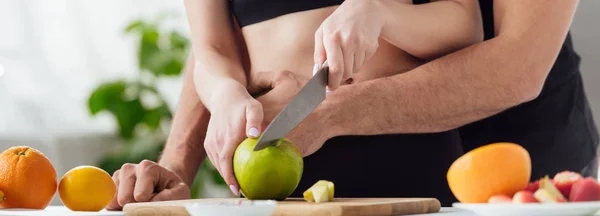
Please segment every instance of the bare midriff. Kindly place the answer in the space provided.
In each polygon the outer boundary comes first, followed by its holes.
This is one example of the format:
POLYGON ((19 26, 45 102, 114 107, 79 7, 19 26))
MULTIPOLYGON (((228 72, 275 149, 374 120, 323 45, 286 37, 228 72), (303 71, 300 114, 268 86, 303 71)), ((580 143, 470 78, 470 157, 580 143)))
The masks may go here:
MULTIPOLYGON (((320 25, 338 6, 317 9, 293 13, 243 27, 242 32, 248 51, 250 66, 250 72, 249 76, 253 76, 257 73, 264 72, 274 72, 286 70, 307 78, 311 77, 314 64, 314 34, 320 25)), ((402 73, 417 67, 421 61, 413 56, 382 39, 379 39, 379 46, 375 54, 361 67, 360 71, 352 76, 351 82, 354 83, 402 73)))

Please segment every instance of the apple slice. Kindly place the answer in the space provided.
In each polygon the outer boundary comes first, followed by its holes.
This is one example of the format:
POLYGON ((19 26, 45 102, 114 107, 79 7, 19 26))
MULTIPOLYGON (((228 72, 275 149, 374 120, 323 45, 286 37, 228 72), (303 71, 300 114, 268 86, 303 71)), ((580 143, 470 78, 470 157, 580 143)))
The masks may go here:
POLYGON ((552 195, 548 190, 544 189, 540 189, 534 193, 534 198, 540 202, 543 203, 553 203, 566 202, 566 201, 561 199, 558 197, 552 195))
POLYGON ((495 195, 490 197, 488 201, 488 203, 510 203, 512 202, 512 198, 509 196, 502 194, 498 195, 495 195))
POLYGON ((579 173, 568 171, 564 171, 555 175, 553 179, 553 182, 557 189, 562 193, 564 197, 569 197, 573 185, 577 182, 583 180, 583 178, 579 173))
POLYGON ((314 198, 314 202, 319 203, 331 201, 329 199, 329 194, 327 186, 323 185, 319 185, 321 186, 312 187, 310 191, 311 191, 314 198))
POLYGON ((572 188, 570 192, 569 199, 572 202, 577 202, 596 201, 600 201, 600 186, 596 180, 590 177, 587 177, 573 184, 572 188))
POLYGON ((516 193, 515 194, 512 199, 512 202, 515 203, 538 203, 538 200, 534 197, 534 193, 533 193, 529 191, 520 191, 516 193))
POLYGON ((540 188, 534 193, 534 197, 540 202, 544 203, 545 202, 567 202, 567 200, 562 194, 554 185, 552 181, 550 180, 548 176, 546 176, 540 180, 540 188))
MULTIPOLYGON (((334 197, 334 183, 330 181, 322 180, 320 180, 312 186, 303 193, 303 195, 305 200, 311 202, 316 202, 317 197, 315 196, 319 196, 322 194, 315 194, 315 190, 313 190, 314 188, 324 186, 327 190, 327 201, 333 201, 334 197)), ((321 189, 317 189, 316 191, 320 192, 321 189)), ((325 201, 322 198, 321 201, 325 201)))

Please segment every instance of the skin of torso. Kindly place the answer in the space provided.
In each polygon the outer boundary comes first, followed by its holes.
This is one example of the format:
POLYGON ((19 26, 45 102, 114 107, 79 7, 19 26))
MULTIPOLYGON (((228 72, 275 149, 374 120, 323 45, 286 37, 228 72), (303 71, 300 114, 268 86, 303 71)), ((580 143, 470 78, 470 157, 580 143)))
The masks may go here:
MULTIPOLYGON (((322 8, 288 14, 268 20, 243 27, 241 30, 248 53, 249 69, 248 75, 251 77, 260 72, 274 72, 286 70, 309 79, 312 75, 312 71, 314 64, 314 34, 322 22, 336 10, 337 6, 322 8)), ((352 83, 360 82, 402 73, 412 69, 423 63, 422 61, 382 39, 379 39, 379 46, 373 57, 366 62, 357 73, 352 76, 352 83)))

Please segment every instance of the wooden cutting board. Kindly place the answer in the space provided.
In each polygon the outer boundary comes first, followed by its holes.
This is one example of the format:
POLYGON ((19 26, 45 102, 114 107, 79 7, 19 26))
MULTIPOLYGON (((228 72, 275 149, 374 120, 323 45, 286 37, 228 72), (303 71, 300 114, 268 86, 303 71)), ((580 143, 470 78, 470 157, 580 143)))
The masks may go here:
MULTIPOLYGON (((301 199, 289 199, 278 202, 277 206, 272 215, 275 216, 301 215, 322 216, 359 216, 365 215, 374 216, 403 215, 432 213, 439 212, 441 206, 439 200, 432 198, 336 198, 333 202, 323 203, 313 203, 307 202, 301 199)), ((184 207, 185 204, 216 202, 235 202, 241 198, 226 199, 216 198, 214 199, 196 199, 158 202, 138 203, 128 204, 124 206, 123 211, 126 216, 156 216, 161 215, 190 216, 184 207)))

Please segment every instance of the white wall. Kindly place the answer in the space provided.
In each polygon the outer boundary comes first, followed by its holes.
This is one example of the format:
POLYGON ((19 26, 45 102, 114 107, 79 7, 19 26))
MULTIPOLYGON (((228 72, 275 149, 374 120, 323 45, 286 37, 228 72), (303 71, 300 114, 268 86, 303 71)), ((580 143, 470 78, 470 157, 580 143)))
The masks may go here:
MULTIPOLYGON (((75 1, 71 0, 0 0, 0 64, 4 65, 5 72, 0 82, 0 136, 26 136, 31 134, 38 135, 43 132, 48 135, 96 132, 112 132, 114 124, 110 118, 90 118, 86 108, 86 100, 93 88, 105 80, 123 77, 128 77, 137 73, 135 46, 132 42, 133 38, 125 36, 122 32, 127 23, 133 19, 143 17, 153 18, 158 13, 169 12, 179 14, 179 19, 171 26, 187 33, 186 22, 183 12, 183 1, 141 0, 75 1)), ((168 86, 167 93, 170 99, 174 99, 180 88, 168 86)), ((172 80, 169 84, 179 85, 178 80, 172 80)))
POLYGON ((596 0, 581 0, 578 10, 572 25, 572 31, 574 42, 575 50, 581 55, 582 59, 581 72, 582 70, 587 95, 592 106, 595 119, 600 131, 600 45, 600 1, 596 0))

